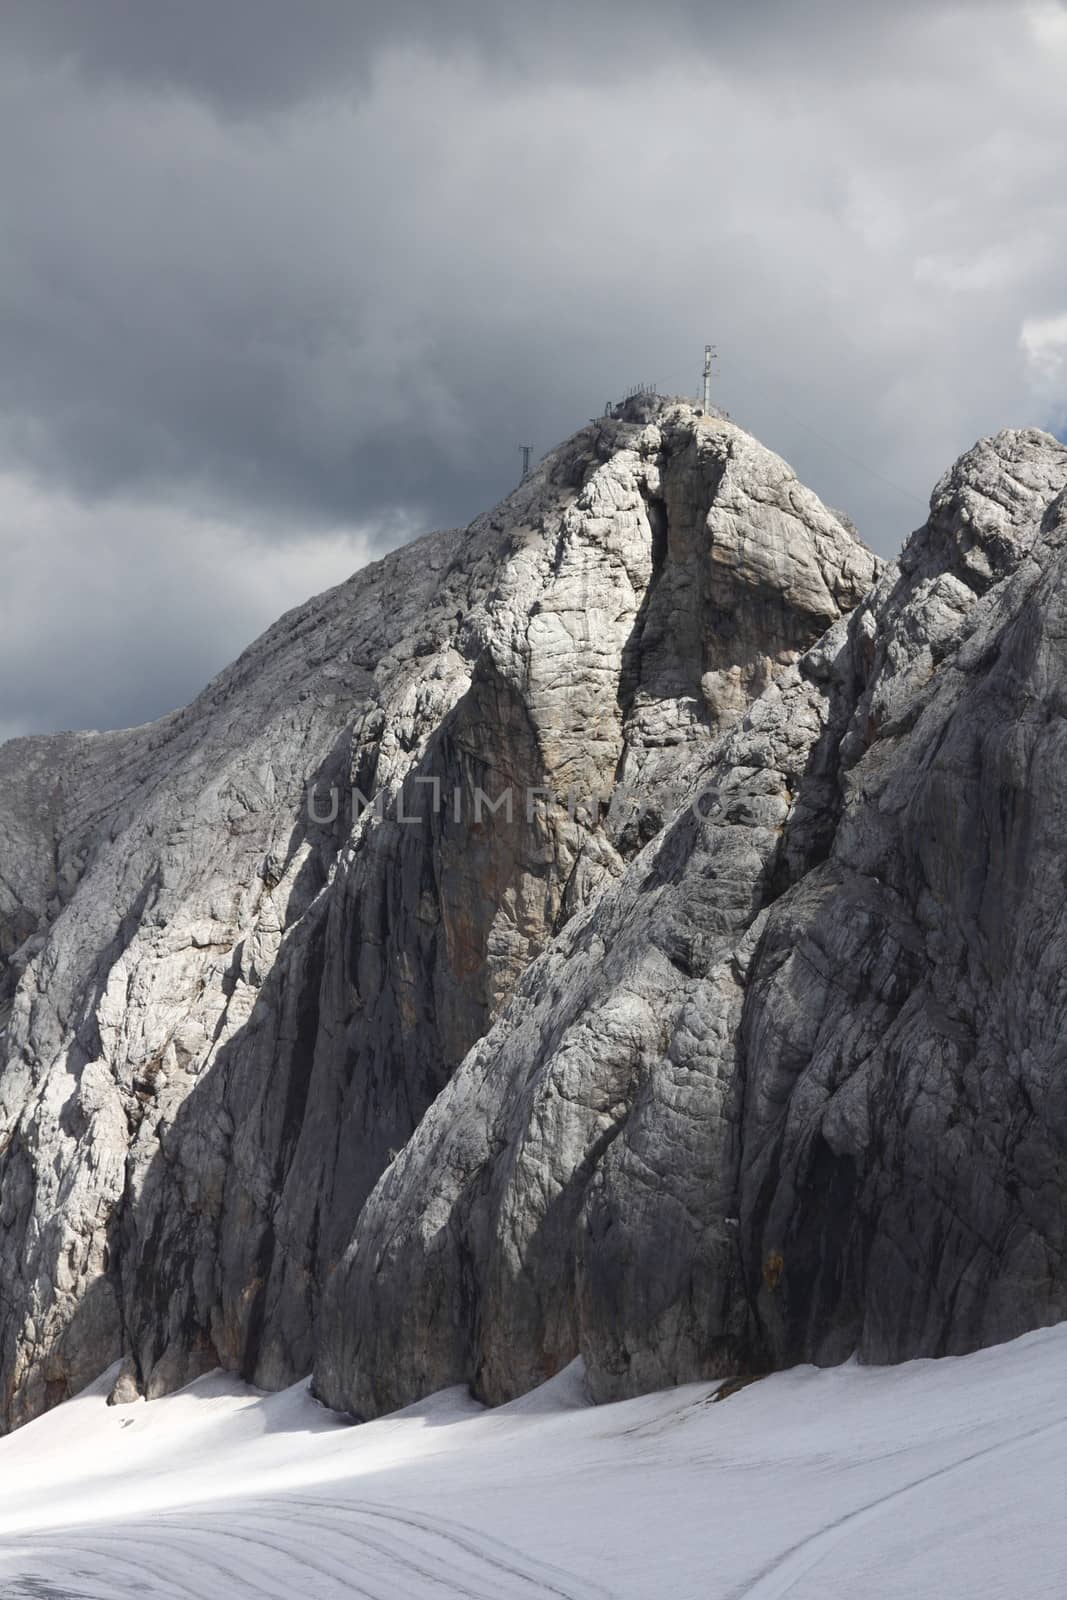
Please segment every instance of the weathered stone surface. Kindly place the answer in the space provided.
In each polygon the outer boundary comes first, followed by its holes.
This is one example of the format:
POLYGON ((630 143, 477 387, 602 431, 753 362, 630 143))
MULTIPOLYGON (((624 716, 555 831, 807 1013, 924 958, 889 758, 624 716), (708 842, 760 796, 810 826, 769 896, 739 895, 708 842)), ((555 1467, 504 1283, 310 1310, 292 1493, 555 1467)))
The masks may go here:
POLYGON ((724 728, 870 587, 877 563, 779 460, 727 420, 664 404, 594 424, 551 455, 495 513, 399 552, 285 618, 184 712, 130 733, 16 742, 0 751, 0 1008, 0 1420, 14 1425, 70 1392, 126 1351, 133 1379, 151 1398, 219 1361, 268 1386, 292 1380, 313 1361, 322 1282, 344 1256, 365 1197, 546 944, 587 924, 586 910, 678 806, 724 728), (525 791, 535 786, 575 795, 575 806, 544 805, 528 823, 525 791), (513 789, 514 817, 476 815, 478 789, 496 798, 513 789), (382 798, 379 815, 351 805, 350 785, 382 798), (318 813, 304 804, 309 783, 318 785, 318 813))
POLYGON ((594 1394, 601 1398, 724 1371, 860 1354, 876 1361, 957 1352, 1067 1316, 1067 1151, 1065 829, 1067 810, 1067 450, 1045 434, 1014 431, 976 446, 936 488, 929 521, 859 609, 786 670, 706 752, 686 807, 527 970, 491 1030, 470 1054, 370 1197, 327 1293, 315 1382, 328 1402, 370 1415, 459 1380, 495 1401, 525 1390, 581 1352, 594 1394))
POLYGON ((132 1356, 127 1356, 122 1363, 114 1383, 108 1395, 107 1402, 108 1406, 124 1406, 138 1402, 143 1396, 139 1382, 136 1363, 132 1356))

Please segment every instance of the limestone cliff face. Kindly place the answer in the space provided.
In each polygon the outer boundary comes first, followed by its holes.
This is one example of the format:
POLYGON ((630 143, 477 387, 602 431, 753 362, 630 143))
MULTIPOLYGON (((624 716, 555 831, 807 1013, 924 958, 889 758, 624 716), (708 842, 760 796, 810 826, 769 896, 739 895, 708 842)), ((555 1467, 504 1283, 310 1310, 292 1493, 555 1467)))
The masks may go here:
MULTIPOLYGON (((484 1368, 486 1391, 503 1392, 564 1356, 578 1337, 578 1211, 553 1193, 604 1184, 620 1156, 608 1137, 643 1084, 649 1040, 670 1033, 674 999, 642 996, 638 1025, 620 1000, 588 1007, 589 1060, 572 1037, 560 1121, 534 1114, 545 1166, 511 1102, 538 1081, 594 973, 580 966, 595 905, 617 919, 657 838, 745 712, 797 677, 796 659, 863 598, 878 564, 777 458, 725 419, 668 404, 603 420, 561 447, 494 513, 399 551, 283 619, 185 711, 130 733, 16 741, 0 752, 0 1422, 13 1426, 70 1393, 121 1353, 150 1395, 220 1362, 269 1387, 308 1371, 318 1351, 322 1286, 335 1282, 322 1384, 345 1399, 366 1389, 367 1316, 351 1306, 392 1185, 407 1185, 424 1215, 403 1219, 379 1293, 382 1396, 412 1392, 439 1373, 484 1368), (525 1057, 508 1056, 485 1116, 468 1117, 465 1098, 524 1018, 543 1032, 525 1057), (476 1141, 457 1165, 418 1172, 448 1103, 463 1109, 455 1136, 476 1141), (561 1273, 554 1296, 509 1284, 532 1237, 561 1273), (419 1355, 409 1349, 408 1309, 392 1293, 405 1273, 421 1282, 419 1355), (559 971, 560 995, 535 1023, 542 970, 559 971), (454 1183, 477 1173, 481 1196, 469 1211, 454 1183), (489 1203, 507 1167, 510 1199, 489 1203)), ((644 921, 644 907, 593 955, 603 985, 644 921)), ((723 934, 741 928, 751 890, 724 882, 723 934)), ((774 838, 791 812, 769 783, 754 803, 774 838)), ((815 692, 788 735, 800 752, 821 704, 815 692)), ((692 918, 681 943, 701 948, 709 933, 692 918)), ((678 822, 661 848, 678 854, 678 822)))
POLYGON ((324 1306, 315 1383, 327 1402, 369 1415, 460 1380, 494 1402, 525 1390, 581 1352, 598 1399, 716 1373, 859 1354, 880 1361, 964 1351, 1067 1316, 1067 1034, 1065 844, 1067 767, 1067 449, 1045 434, 1016 431, 976 446, 935 489, 929 520, 858 608, 776 676, 742 716, 703 747, 687 776, 690 801, 532 964, 365 1204, 324 1306))

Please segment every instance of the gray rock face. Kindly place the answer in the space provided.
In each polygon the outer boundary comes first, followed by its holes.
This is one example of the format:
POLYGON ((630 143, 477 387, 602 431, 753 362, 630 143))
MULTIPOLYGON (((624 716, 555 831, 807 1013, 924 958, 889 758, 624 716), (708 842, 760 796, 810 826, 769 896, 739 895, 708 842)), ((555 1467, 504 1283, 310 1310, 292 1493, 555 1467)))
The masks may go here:
POLYGON ((532 964, 366 1203, 325 1300, 315 1384, 328 1403, 370 1415, 460 1380, 493 1402, 520 1393, 581 1353, 598 1399, 738 1369, 860 1355, 878 1361, 960 1352, 1067 1316, 1067 1150, 1065 821, 1067 810, 1067 449, 1040 432, 1010 432, 975 447, 934 490, 929 521, 859 607, 777 676, 688 772, 690 802, 532 964))
MULTIPOLYGON (((725 420, 662 404, 645 416, 604 419, 553 453, 503 505, 465 530, 421 540, 283 619, 184 712, 131 732, 15 742, 0 757, 0 1422, 17 1425, 128 1354, 126 1390, 154 1396, 220 1362, 269 1387, 308 1371, 317 1349, 322 1284, 338 1284, 322 1372, 332 1393, 364 1386, 362 1346, 342 1380, 338 1343, 369 1336, 348 1306, 391 1185, 420 1190, 417 1169, 447 1103, 456 1105, 464 1183, 422 1170, 434 1202, 422 1219, 405 1218, 378 1302, 382 1316, 408 1315, 391 1290, 414 1274, 429 1302, 417 1358, 398 1327, 378 1382, 391 1395, 476 1359, 495 1393, 570 1347, 578 1302, 575 1219, 568 1198, 610 1164, 608 1145, 668 1019, 643 992, 589 1007, 589 1068, 572 1040, 566 1094, 537 1137, 558 1142, 540 1176, 516 1095, 540 1078, 584 985, 604 984, 640 928, 623 922, 645 869, 642 848, 683 802, 740 715, 797 678, 796 659, 860 600, 876 576, 876 561, 772 453, 725 420), (466 1101, 525 1019, 546 1031, 529 1058, 510 1055, 481 1112, 466 1101), (551 1296, 529 1281, 510 1294, 529 1228, 547 1270, 555 1248, 560 1280, 551 1296), (497 1210, 489 1195, 508 1164, 503 1115, 525 1153, 497 1210), (507 1325, 524 1320, 523 1296, 544 1305, 548 1342, 531 1323, 509 1357, 507 1325), (422 1254, 431 1213, 447 1229, 432 1270, 422 1254), (559 974, 558 1016, 544 1009, 543 972, 559 974), (600 904, 619 955, 588 930, 600 904), (469 1217, 461 1191, 469 1179, 484 1189, 469 1217), (530 1182, 552 1216, 524 1207, 530 1182), (356 1222, 381 1173, 365 1234, 356 1222), (573 798, 560 805, 529 797, 534 788, 573 798), (513 1234, 513 1255, 499 1254, 498 1228, 513 1234), (405 1147, 432 1104, 418 1147, 405 1147)), ((746 939, 744 871, 789 813, 769 782, 750 802, 764 832, 741 840, 737 886, 723 889, 722 934, 746 939)), ((820 690, 789 733, 803 763, 806 722, 824 715, 820 690)), ((677 822, 664 835, 664 859, 682 859, 677 822)), ((712 936, 693 921, 693 952, 712 936)))

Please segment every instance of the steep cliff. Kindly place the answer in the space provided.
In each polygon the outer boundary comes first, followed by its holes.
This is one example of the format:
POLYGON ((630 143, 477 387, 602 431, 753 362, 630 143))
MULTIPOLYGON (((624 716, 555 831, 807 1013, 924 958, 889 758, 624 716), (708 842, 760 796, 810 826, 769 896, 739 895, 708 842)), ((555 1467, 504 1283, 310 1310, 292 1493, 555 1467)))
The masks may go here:
POLYGON ((1067 1011, 1064 847, 1067 785, 1067 449, 1040 432, 1009 432, 976 446, 936 488, 929 520, 860 606, 781 673, 691 768, 689 803, 533 964, 370 1197, 326 1297, 315 1383, 327 1402, 370 1415, 459 1380, 494 1402, 525 1391, 580 1352, 598 1399, 716 1373, 860 1355, 879 1361, 958 1352, 1067 1317, 1067 1011))
MULTIPOLYGON (((505 1142, 504 1103, 541 1074, 593 974, 570 965, 603 895, 606 930, 619 920, 618 952, 595 958, 603 985, 644 920, 622 927, 646 846, 692 791, 731 725, 778 680, 796 680, 796 659, 863 598, 877 562, 773 454, 727 420, 666 403, 602 420, 559 448, 494 513, 401 550, 283 619, 185 711, 129 733, 16 741, 0 759, 0 1423, 14 1425, 69 1394, 123 1352, 133 1381, 156 1395, 220 1362, 269 1387, 301 1375, 316 1356, 322 1287, 340 1267, 322 1384, 345 1399, 364 1387, 369 1306, 384 1319, 374 1337, 396 1348, 376 1379, 382 1394, 405 1393, 445 1370, 467 1370, 482 1335, 496 1351, 486 1391, 506 1392, 574 1346, 576 1215, 552 1196, 560 1170, 569 1194, 587 1185, 644 1074, 645 1032, 670 1033, 673 998, 654 1024, 655 997, 587 1008, 591 1072, 571 1040, 571 1106, 544 1172, 516 1182, 511 1220, 481 1199, 469 1215, 448 1172, 420 1169, 448 1103, 480 1146, 462 1166, 494 1183, 519 1153, 505 1142), (557 1228, 555 1298, 525 1284, 517 1299, 495 1265, 499 1227, 538 1234, 547 1271, 557 1228), (396 1184, 429 1212, 396 1219, 396 1273, 359 1309, 349 1304, 396 1184), (490 1065, 520 1018, 535 1016, 544 969, 562 974, 534 1053, 490 1065), (500 1106, 471 1117, 438 1096, 465 1060, 456 1088, 498 1072, 500 1106), (393 1291, 404 1274, 420 1279, 428 1310, 418 1331, 393 1291), (421 1259, 431 1215, 448 1217, 438 1272, 421 1259), (525 1322, 525 1294, 534 1319, 507 1354, 508 1326, 525 1322), (435 1100, 433 1117, 411 1153, 396 1159, 435 1100), (547 1341, 535 1326, 542 1298, 556 1330, 547 1341), (384 1170, 365 1230, 353 1236, 364 1204, 384 1170), (425 1347, 411 1368, 411 1334, 425 1347)), ((671 971, 699 961, 704 936, 694 920, 671 971)), ((741 882, 720 917, 727 938, 752 894, 741 882)), ((680 860, 676 822, 663 849, 680 860)), ((802 751, 805 710, 789 735, 802 751)))

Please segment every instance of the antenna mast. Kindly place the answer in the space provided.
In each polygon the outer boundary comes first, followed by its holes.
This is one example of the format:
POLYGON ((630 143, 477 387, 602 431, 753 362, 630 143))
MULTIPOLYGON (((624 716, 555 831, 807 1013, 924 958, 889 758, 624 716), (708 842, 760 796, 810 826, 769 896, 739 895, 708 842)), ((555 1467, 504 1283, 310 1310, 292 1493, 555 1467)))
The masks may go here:
POLYGON ((712 364, 717 358, 716 348, 710 344, 705 344, 703 379, 703 407, 706 412, 711 408, 711 388, 712 364))
POLYGON ((524 445, 519 447, 522 451, 523 461, 521 478, 524 480, 529 474, 530 466, 530 460, 532 451, 532 447, 528 445, 524 445))

